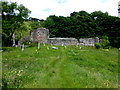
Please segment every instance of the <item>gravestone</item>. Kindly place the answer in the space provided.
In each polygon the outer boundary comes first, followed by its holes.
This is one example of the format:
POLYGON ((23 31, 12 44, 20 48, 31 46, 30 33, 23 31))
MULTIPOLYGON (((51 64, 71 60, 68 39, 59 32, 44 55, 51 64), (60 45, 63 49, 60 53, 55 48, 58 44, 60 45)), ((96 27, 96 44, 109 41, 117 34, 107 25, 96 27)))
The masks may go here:
POLYGON ((40 43, 38 43, 38 49, 40 49, 40 43))
POLYGON ((24 51, 24 43, 22 46, 22 51, 24 51))
POLYGON ((13 40, 13 46, 15 46, 15 36, 14 32, 12 36, 13 40))
POLYGON ((47 45, 47 50, 49 50, 49 47, 47 45))

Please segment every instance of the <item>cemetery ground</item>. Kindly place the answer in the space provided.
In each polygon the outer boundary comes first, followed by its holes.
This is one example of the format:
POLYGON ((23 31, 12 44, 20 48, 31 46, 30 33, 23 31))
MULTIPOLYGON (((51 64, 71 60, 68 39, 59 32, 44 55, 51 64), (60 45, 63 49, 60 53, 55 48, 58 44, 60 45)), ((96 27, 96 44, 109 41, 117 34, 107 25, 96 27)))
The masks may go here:
POLYGON ((2 58, 2 79, 3 87, 6 88, 118 88, 118 49, 114 48, 109 49, 109 51, 100 49, 96 49, 92 47, 81 46, 77 47, 73 45, 64 47, 62 46, 54 46, 58 48, 59 49, 54 49, 50 48, 53 46, 49 45, 45 45, 47 46, 41 45, 39 50, 38 50, 37 45, 33 47, 25 47, 25 50, 23 51, 18 47, 3 47, 2 58))

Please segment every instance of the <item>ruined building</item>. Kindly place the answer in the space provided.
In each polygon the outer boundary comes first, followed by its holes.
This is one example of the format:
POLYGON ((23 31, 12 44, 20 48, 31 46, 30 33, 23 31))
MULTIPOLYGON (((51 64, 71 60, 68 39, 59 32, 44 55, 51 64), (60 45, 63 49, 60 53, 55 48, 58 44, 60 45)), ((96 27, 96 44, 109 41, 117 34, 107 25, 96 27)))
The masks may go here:
POLYGON ((77 44, 81 45, 90 46, 94 46, 95 43, 99 43, 99 38, 95 37, 97 38, 80 38, 79 41, 75 38, 49 38, 49 30, 44 28, 38 28, 37 30, 33 30, 30 32, 30 36, 29 39, 30 37, 30 42, 34 42, 45 43, 55 45, 77 45, 77 44))
POLYGON ((33 42, 47 43, 48 42, 49 34, 49 30, 44 28, 39 28, 36 30, 32 30, 30 33, 30 41, 33 42))
POLYGON ((22 43, 27 40, 28 41, 32 43, 36 42, 37 43, 43 43, 55 45, 79 45, 90 46, 94 46, 95 43, 100 43, 100 41, 98 37, 94 38, 81 38, 78 40, 75 38, 49 38, 49 30, 44 28, 39 28, 36 30, 31 30, 30 35, 31 36, 23 38, 18 41, 18 46, 21 46, 22 43))

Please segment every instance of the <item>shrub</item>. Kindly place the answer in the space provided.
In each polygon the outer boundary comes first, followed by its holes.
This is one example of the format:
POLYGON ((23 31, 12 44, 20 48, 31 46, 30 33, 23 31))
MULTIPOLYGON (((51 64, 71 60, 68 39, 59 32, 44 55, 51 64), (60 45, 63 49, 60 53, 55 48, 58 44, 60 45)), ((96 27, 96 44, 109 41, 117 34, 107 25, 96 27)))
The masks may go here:
POLYGON ((29 40, 23 40, 25 41, 21 44, 28 45, 29 45, 29 40))
POLYGON ((100 49, 101 48, 101 44, 99 43, 95 43, 95 47, 96 49, 100 49))
POLYGON ((101 45, 103 49, 109 49, 110 48, 110 44, 109 40, 107 36, 103 36, 102 38, 102 42, 101 45))

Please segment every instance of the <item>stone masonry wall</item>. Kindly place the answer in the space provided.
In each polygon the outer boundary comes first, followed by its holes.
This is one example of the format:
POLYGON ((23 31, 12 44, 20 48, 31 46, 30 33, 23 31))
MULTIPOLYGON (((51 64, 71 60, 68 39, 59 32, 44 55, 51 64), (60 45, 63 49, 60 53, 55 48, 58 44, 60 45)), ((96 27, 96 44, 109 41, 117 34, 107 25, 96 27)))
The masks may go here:
POLYGON ((73 38, 49 38, 48 40, 48 44, 57 45, 76 45, 78 43, 77 39, 73 38))
POLYGON ((90 46, 94 46, 95 43, 99 43, 99 38, 97 37, 95 38, 80 38, 79 41, 80 45, 90 46))
POLYGON ((47 39, 49 38, 49 30, 44 28, 39 28, 36 30, 32 30, 30 33, 30 41, 33 42, 46 43, 47 43, 47 39))
POLYGON ((35 42, 39 43, 37 42, 42 43, 46 43, 54 45, 77 45, 77 44, 81 45, 90 46, 94 46, 95 43, 100 43, 100 41, 98 37, 94 38, 80 38, 79 41, 77 39, 73 38, 49 38, 49 30, 44 28, 39 28, 36 30, 32 30, 30 33, 30 42, 35 42))

